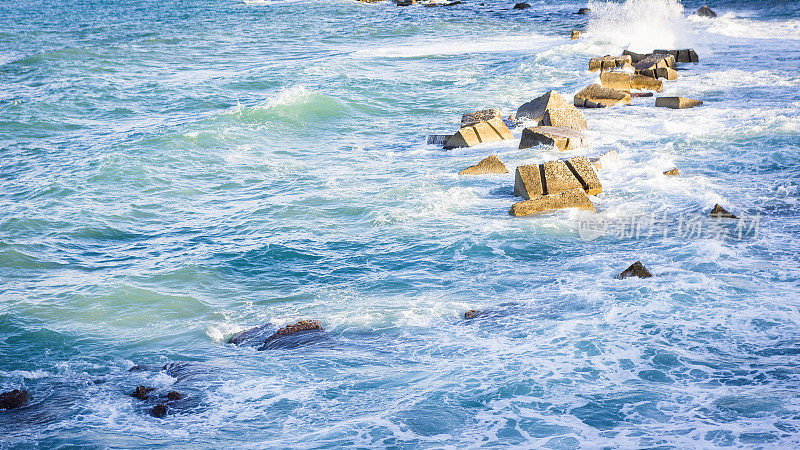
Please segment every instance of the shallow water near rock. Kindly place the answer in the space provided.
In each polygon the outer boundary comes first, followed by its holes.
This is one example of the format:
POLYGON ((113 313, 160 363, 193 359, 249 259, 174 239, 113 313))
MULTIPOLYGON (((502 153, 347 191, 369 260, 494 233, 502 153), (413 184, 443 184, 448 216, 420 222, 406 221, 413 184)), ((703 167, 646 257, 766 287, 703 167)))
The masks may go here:
POLYGON ((0 412, 1 446, 178 447, 618 447, 799 447, 800 255, 800 9, 794 1, 715 1, 716 20, 690 16, 703 3, 656 0, 590 4, 590 15, 574 15, 585 1, 532 1, 524 11, 494 0, 438 8, 349 1, 179 2, 82 0, 75 2, 36 1, 0 5, 0 392, 27 388, 32 401, 20 409, 0 412), (542 148, 518 150, 521 127, 512 130, 516 139, 449 151, 425 143, 428 134, 453 134, 463 113, 495 107, 507 114, 553 88, 569 99, 599 76, 588 71, 589 57, 619 54, 624 49, 695 48, 701 62, 679 65, 678 78, 659 95, 700 99, 704 105, 682 111, 654 107, 653 98, 633 98, 631 106, 585 111, 592 145, 568 155, 594 157, 615 149, 621 161, 598 174, 604 193, 592 198, 600 218, 621 223, 631 217, 654 215, 667 232, 650 235, 581 235, 582 214, 571 210, 524 218, 510 217, 515 167, 565 156, 542 148), (226 343, 237 332, 267 323, 274 330, 306 318, 322 321, 322 337, 266 350, 226 343), (759 215, 758 234, 744 238, 677 235, 677 222, 702 217, 704 227, 733 227, 707 218, 715 203, 740 217, 759 215), (184 396, 159 420, 148 413, 154 405, 129 396, 139 384, 184 396), (459 178, 458 171, 496 153, 511 173, 459 178), (650 279, 614 277, 638 259, 655 275, 650 279), (572 29, 586 29, 580 39, 570 41, 572 29), (462 315, 473 308, 482 314, 466 321, 462 315), (681 176, 662 175, 677 166, 681 176))

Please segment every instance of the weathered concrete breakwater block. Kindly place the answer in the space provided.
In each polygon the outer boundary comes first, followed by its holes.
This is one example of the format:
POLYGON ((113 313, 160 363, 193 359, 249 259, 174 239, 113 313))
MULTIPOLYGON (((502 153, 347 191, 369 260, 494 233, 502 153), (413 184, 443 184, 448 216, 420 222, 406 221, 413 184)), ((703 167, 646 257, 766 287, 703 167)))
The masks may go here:
POLYGON ((501 118, 495 118, 487 121, 483 121, 469 126, 463 127, 445 142, 443 148, 448 149, 463 147, 470 147, 482 143, 486 143, 495 142, 507 139, 513 139, 513 135, 501 118))
POLYGON ((599 70, 601 71, 610 70, 618 68, 632 67, 632 60, 630 56, 626 55, 621 56, 608 56, 591 58, 589 64, 589 70, 594 72, 599 70))
POLYGON ((636 74, 631 74, 624 72, 615 72, 608 71, 602 72, 600 76, 602 87, 629 92, 632 90, 650 90, 658 92, 663 92, 663 81, 654 78, 636 74))
POLYGON ((427 140, 427 144, 430 145, 444 146, 444 144, 454 135, 450 134, 435 134, 433 135, 429 135, 427 140))
POLYGON ((484 121, 486 121, 497 118, 501 118, 500 110, 495 108, 481 110, 469 113, 463 114, 461 120, 461 127, 470 126, 478 123, 484 121))
POLYGON ((520 140, 519 149, 524 149, 533 147, 537 145, 545 145, 552 146, 562 152, 567 151, 574 150, 588 146, 588 139, 580 132, 567 127, 561 127, 544 126, 540 127, 529 127, 524 129, 520 140))
POLYGON ((634 66, 635 73, 641 75, 653 78, 664 78, 668 80, 677 80, 677 75, 675 59, 672 55, 666 54, 651 54, 643 59, 634 66))
POLYGON ((578 110, 573 106, 571 104, 569 108, 559 108, 547 109, 538 124, 540 126, 549 126, 566 127, 578 131, 583 131, 588 130, 588 126, 584 114, 578 110))
POLYGON ((516 113, 516 120, 522 120, 526 119, 535 121, 538 125, 547 110, 554 109, 575 109, 575 107, 556 91, 552 90, 528 102, 519 107, 516 113))
POLYGON ((579 188, 566 191, 556 194, 542 195, 513 204, 508 213, 513 216, 523 216, 572 207, 584 210, 595 212, 595 209, 584 190, 579 188))
POLYGON ((459 172, 459 175, 474 175, 497 174, 504 174, 510 172, 497 155, 491 155, 481 161, 476 165, 467 168, 459 172))
POLYGON ((658 50, 654 50, 652 54, 668 54, 674 57, 675 61, 679 63, 694 63, 699 62, 699 58, 697 54, 694 49, 681 49, 669 50, 662 49, 658 50))
POLYGON ((564 160, 551 161, 540 164, 518 166, 515 173, 514 195, 528 199, 541 195, 557 194, 572 189, 581 188, 589 195, 596 195, 602 192, 602 187, 588 158, 580 156, 564 160))
POLYGON ((658 97, 655 101, 655 106, 659 107, 663 107, 675 109, 684 109, 702 105, 703 101, 680 97, 658 97))
POLYGON ((612 106, 622 104, 630 104, 631 100, 630 94, 626 92, 614 89, 606 88, 596 84, 592 84, 582 90, 574 96, 574 104, 578 107, 595 108, 612 106))
POLYGON ((619 156, 615 150, 612 150, 598 157, 589 159, 596 171, 597 170, 604 170, 613 167, 619 163, 619 156))

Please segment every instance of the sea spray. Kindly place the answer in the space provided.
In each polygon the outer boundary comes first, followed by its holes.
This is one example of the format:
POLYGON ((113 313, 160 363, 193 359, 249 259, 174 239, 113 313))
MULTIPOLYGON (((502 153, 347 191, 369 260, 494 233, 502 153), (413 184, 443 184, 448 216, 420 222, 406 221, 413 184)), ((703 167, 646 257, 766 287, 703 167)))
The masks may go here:
POLYGON ((647 52, 661 48, 678 48, 691 47, 692 40, 684 14, 683 6, 676 0, 627 0, 622 3, 606 1, 590 1, 591 14, 587 29, 587 35, 593 40, 638 52, 647 52))

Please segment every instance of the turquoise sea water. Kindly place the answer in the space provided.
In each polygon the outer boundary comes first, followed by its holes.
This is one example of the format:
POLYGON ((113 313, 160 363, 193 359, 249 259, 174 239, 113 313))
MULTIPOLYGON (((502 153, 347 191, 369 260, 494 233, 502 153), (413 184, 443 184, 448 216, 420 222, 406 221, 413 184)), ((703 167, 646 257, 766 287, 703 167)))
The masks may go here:
POLYGON ((687 16, 701 4, 663 0, 592 3, 589 17, 572 14, 586 2, 528 0, 532 8, 514 12, 513 2, 473 1, 451 8, 398 7, 341 0, 238 3, 230 1, 39 1, 0 2, 0 391, 28 388, 33 402, 22 410, 0 411, 0 447, 345 447, 784 447, 800 446, 800 93, 800 10, 796 2, 715 2, 716 21, 687 16), (595 156, 615 149, 621 161, 599 174, 605 192, 592 199, 600 216, 614 221, 654 213, 674 221, 702 216, 719 202, 738 215, 760 215, 758 235, 744 240, 681 235, 581 239, 575 210, 525 218, 511 218, 514 167, 564 156, 542 148, 517 150, 517 140, 447 151, 426 144, 426 134, 454 132, 462 113, 492 106, 511 114, 521 104, 553 88, 568 98, 598 77, 587 70, 588 58, 633 49, 696 48, 701 63, 684 65, 663 93, 705 100, 704 107, 677 111, 653 107, 652 99, 634 99, 633 106, 585 111, 594 145, 575 154, 595 156), (321 320, 325 338, 299 347, 262 351, 225 344, 234 333, 267 322, 276 328, 303 319, 321 320), (128 396, 138 384, 179 391, 187 397, 162 420, 148 415, 151 404, 128 396), (490 154, 498 154, 512 174, 461 178, 456 173, 490 154), (616 281, 613 276, 640 259, 657 277, 616 281), (585 27, 584 38, 570 42, 569 31, 585 27), (486 312, 475 320, 462 319, 471 308, 486 312), (676 165, 682 177, 660 175, 676 165))

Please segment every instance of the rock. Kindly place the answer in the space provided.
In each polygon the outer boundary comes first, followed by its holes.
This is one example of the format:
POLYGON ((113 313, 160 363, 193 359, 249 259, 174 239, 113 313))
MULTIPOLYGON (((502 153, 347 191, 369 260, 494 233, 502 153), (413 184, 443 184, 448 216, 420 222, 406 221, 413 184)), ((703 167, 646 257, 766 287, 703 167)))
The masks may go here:
POLYGON ((703 103, 702 101, 680 97, 660 97, 655 99, 655 106, 659 107, 663 107, 675 109, 684 109, 702 105, 703 103))
POLYGON ((543 95, 532 100, 524 104, 518 108, 516 115, 517 120, 529 119, 537 122, 537 124, 541 121, 545 113, 549 109, 574 109, 574 106, 570 103, 562 96, 558 92, 551 90, 543 95))
POLYGON ((320 322, 316 320, 303 320, 291 325, 285 326, 266 339, 259 350, 263 350, 279 348, 294 348, 311 342, 318 339, 320 333, 323 329, 320 322))
POLYGON ((2 393, 0 393, 0 409, 10 410, 22 407, 28 404, 30 398, 27 390, 14 389, 14 390, 2 393))
POLYGON ((738 219, 737 216, 730 213, 724 208, 720 204, 716 204, 710 213, 711 218, 721 218, 738 219))
POLYGON ((448 135, 440 134, 436 134, 432 135, 429 135, 427 141, 427 145, 433 145, 442 146, 454 135, 450 134, 448 135))
POLYGON ((495 142, 507 139, 513 139, 513 136, 509 129, 500 118, 495 118, 487 121, 480 122, 470 126, 463 127, 446 142, 443 147, 449 149, 460 147, 470 147, 482 143, 486 143, 495 142))
POLYGON ((694 49, 679 49, 677 50, 654 50, 653 54, 668 54, 674 57, 676 62, 681 63, 692 63, 699 62, 699 58, 694 49))
POLYGON ((694 14, 702 17, 706 17, 713 18, 717 17, 717 14, 711 9, 706 5, 707 6, 703 6, 697 10, 694 14))
POLYGON ((529 127, 524 129, 520 140, 519 149, 524 149, 533 147, 540 144, 544 145, 553 146, 561 152, 579 149, 588 145, 588 139, 581 133, 573 129, 566 127, 529 127))
POLYGON ((241 345, 247 343, 253 344, 256 343, 261 343, 269 336, 274 333, 274 328, 270 323, 251 328, 236 334, 228 340, 228 344, 241 345))
POLYGON ((155 388, 143 386, 144 385, 140 385, 135 388, 134 392, 130 395, 135 398, 142 400, 146 400, 149 396, 149 392, 154 391, 155 388))
POLYGON ((633 67, 636 74, 654 78, 664 78, 669 80, 673 80, 677 79, 677 72, 674 70, 676 66, 675 59, 672 55, 666 54, 651 54, 639 62, 633 67))
POLYGON ((490 109, 481 110, 469 113, 463 114, 461 120, 461 127, 464 127, 473 125, 483 121, 487 121, 496 118, 501 118, 500 109, 492 108, 490 109))
POLYGON ((464 313, 464 318, 467 319, 471 319, 477 317, 480 313, 479 311, 475 310, 470 310, 464 313))
POLYGON ((668 170, 662 173, 666 176, 679 176, 680 174, 678 169, 677 168, 673 168, 669 170, 668 170))
POLYGON ((589 14, 590 10, 590 8, 584 7, 582 8, 581 8, 575 13, 577 14, 584 15, 589 14))
POLYGON ((518 10, 526 9, 531 7, 532 6, 527 3, 523 3, 516 3, 513 8, 513 9, 518 10))
POLYGON ((166 416, 167 412, 167 407, 164 403, 159 403, 150 410, 150 415, 157 418, 162 418, 166 416))
POLYGON ((632 98, 649 97, 653 97, 654 94, 651 92, 630 92, 630 94, 632 98))
MULTIPOLYGON (((606 71, 601 73, 600 77, 602 86, 606 88, 629 92, 634 89, 639 90, 653 90, 657 92, 663 91, 663 82, 657 79, 636 74, 631 74, 624 72, 618 72, 606 71)), ((631 94, 632 98, 635 95, 631 94)))
POLYGON ((149 370, 149 368, 147 366, 143 365, 135 365, 129 369, 127 370, 130 372, 140 372, 149 370))
POLYGON ((630 56, 626 55, 620 56, 608 56, 591 58, 589 64, 589 70, 594 72, 599 70, 601 71, 610 70, 618 68, 629 68, 632 64, 632 60, 630 56))
POLYGON ((396 5, 399 6, 409 6, 414 4, 415 2, 416 4, 416 0, 395 0, 396 5))
POLYGON ((515 173, 514 195, 528 199, 541 195, 556 194, 576 188, 581 188, 589 195, 596 195, 602 192, 602 187, 590 162, 586 157, 579 156, 564 160, 556 160, 540 164, 517 166, 515 173))
POLYGON ((539 195, 527 200, 516 203, 509 209, 509 214, 513 216, 523 216, 572 207, 584 210, 594 211, 596 210, 583 189, 579 188, 565 191, 557 194, 539 195))
POLYGON ((426 7, 444 7, 458 5, 463 3, 459 0, 454 0, 456 1, 446 2, 437 1, 433 2, 430 2, 424 5, 426 7))
POLYGON ((498 157, 497 155, 491 155, 481 161, 476 165, 467 168, 459 172, 459 175, 474 175, 497 174, 502 174, 510 172, 498 157))
POLYGON ((173 401, 180 400, 183 398, 183 395, 176 391, 170 391, 169 393, 168 391, 167 397, 168 399, 173 401))
POLYGON ((571 40, 576 40, 580 38, 583 32, 579 30, 573 30, 571 34, 571 40))
POLYGON ((596 170, 604 170, 614 166, 618 164, 619 160, 618 153, 614 150, 612 150, 596 158, 591 158, 590 161, 595 169, 596 170))
POLYGON ((570 108, 557 108, 547 109, 538 124, 539 126, 558 127, 566 127, 578 131, 583 131, 588 130, 588 126, 584 114, 571 105, 570 108))
POLYGON ((628 50, 624 50, 623 52, 623 56, 630 56, 631 58, 632 64, 636 64, 638 63, 647 57, 651 55, 652 54, 641 54, 633 52, 628 50))
POLYGON ((619 279, 624 279, 630 277, 648 278, 653 276, 645 266, 639 261, 635 262, 616 277, 619 279))
POLYGON ((622 104, 630 104, 631 98, 630 94, 626 92, 614 89, 604 88, 596 84, 592 84, 584 89, 574 96, 574 102, 575 106, 580 107, 595 108, 611 106, 622 104))

